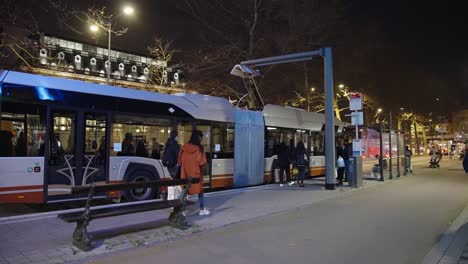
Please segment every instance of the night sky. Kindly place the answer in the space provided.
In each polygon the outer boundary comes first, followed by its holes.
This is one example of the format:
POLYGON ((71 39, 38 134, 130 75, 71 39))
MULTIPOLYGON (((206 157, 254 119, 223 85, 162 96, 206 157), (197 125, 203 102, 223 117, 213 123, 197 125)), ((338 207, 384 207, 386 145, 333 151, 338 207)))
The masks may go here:
MULTIPOLYGON (((361 89, 377 98, 386 109, 403 107, 419 112, 447 112, 468 107, 468 38, 466 33, 467 19, 465 6, 455 1, 440 1, 436 4, 429 1, 379 1, 363 0, 359 1, 344 1, 343 19, 347 21, 341 29, 347 37, 331 45, 335 48, 335 83, 344 83, 357 90, 361 89), (349 55, 349 50, 370 54, 372 48, 372 63, 362 62, 349 55), (351 75, 354 66, 361 67, 367 72, 363 75, 351 75), (439 104, 434 98, 440 98, 439 104)), ((134 1, 137 17, 120 21, 129 28, 128 34, 113 39, 113 48, 145 55, 147 46, 151 45, 151 40, 155 35, 174 40, 174 45, 183 52, 193 52, 204 45, 199 38, 199 31, 204 29, 200 27, 180 9, 178 1, 162 0, 134 1)), ((85 25, 81 26, 84 34, 77 34, 57 24, 52 13, 36 8, 35 12, 41 29, 53 35, 106 46, 105 37, 97 41, 90 38, 85 25)), ((107 6, 111 12, 116 12, 124 1, 78 1, 68 3, 75 8, 85 8, 89 6, 107 6)), ((47 1, 32 1, 20 0, 21 5, 36 6, 47 1)), ((320 74, 317 79, 323 78, 320 74)))

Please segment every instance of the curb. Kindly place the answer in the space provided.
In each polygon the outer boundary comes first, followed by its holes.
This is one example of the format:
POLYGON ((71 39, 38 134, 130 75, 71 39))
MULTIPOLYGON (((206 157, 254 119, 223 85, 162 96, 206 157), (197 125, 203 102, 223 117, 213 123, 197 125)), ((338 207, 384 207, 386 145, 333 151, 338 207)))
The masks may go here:
POLYGON ((432 248, 427 255, 426 255, 421 263, 424 264, 441 264, 458 263, 459 259, 460 258, 467 243, 468 237, 468 228, 462 228, 464 224, 468 222, 468 204, 462 211, 447 230, 444 233, 436 244, 432 248))

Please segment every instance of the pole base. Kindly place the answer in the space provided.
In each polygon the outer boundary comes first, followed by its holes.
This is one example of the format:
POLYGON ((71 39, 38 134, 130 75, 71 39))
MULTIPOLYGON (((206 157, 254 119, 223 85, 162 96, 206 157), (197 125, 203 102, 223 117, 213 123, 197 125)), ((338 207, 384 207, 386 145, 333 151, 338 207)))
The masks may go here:
POLYGON ((325 189, 328 190, 335 190, 335 184, 333 183, 326 183, 325 185, 325 189))

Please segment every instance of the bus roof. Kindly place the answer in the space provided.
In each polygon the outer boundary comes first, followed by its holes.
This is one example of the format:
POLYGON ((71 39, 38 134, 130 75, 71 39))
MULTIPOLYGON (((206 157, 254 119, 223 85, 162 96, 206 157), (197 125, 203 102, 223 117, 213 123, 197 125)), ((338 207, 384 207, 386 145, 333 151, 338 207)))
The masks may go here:
MULTIPOLYGON (((197 94, 166 94, 98 84, 81 81, 27 73, 6 70, 0 72, 0 82, 4 83, 35 87, 41 87, 59 90, 115 97, 154 102, 167 103, 178 107, 197 119, 224 122, 234 122, 234 107, 227 99, 213 96, 197 94)), ((270 126, 320 131, 325 122, 325 118, 324 114, 312 112, 308 112, 302 109, 292 108, 269 104, 264 107, 263 112, 266 126, 270 126)), ((341 127, 349 124, 342 122, 335 118, 335 125, 341 127)))
MULTIPOLYGON (((270 104, 265 106, 263 112, 266 126, 279 127, 290 128, 303 129, 315 131, 321 131, 322 127, 325 123, 325 115, 320 113, 312 112, 308 112, 302 109, 286 107, 275 105, 270 104)), ((335 126, 343 127, 348 125, 348 123, 343 122, 335 118, 334 122, 335 126)))
POLYGON ((38 86, 46 88, 75 92, 139 100, 155 102, 168 103, 178 107, 185 111, 197 119, 227 122, 234 122, 233 111, 234 107, 227 99, 213 96, 196 94, 177 94, 173 95, 132 89, 91 83, 75 80, 19 72, 11 71, 5 71, 1 73, 4 80, 0 80, 4 83, 14 84, 34 87, 38 86))

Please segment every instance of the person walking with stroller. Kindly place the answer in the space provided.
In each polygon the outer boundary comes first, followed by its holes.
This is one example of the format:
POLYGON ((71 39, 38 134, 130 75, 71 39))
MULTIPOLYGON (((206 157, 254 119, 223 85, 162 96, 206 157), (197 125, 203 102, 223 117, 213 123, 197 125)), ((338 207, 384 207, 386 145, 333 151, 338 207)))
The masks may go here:
POLYGON ((405 164, 404 175, 406 175, 408 173, 413 173, 412 168, 411 160, 413 155, 411 149, 410 151, 409 146, 405 146, 404 154, 405 156, 405 164))
POLYGON ((290 155, 288 147, 285 142, 281 142, 280 144, 280 148, 278 156, 278 161, 280 172, 279 170, 280 176, 279 174, 280 180, 280 186, 283 187, 284 185, 284 174, 286 174, 286 181, 290 182, 290 173, 291 155, 290 155))
POLYGON ((301 140, 297 145, 295 155, 295 162, 298 169, 298 183, 300 187, 304 187, 304 182, 305 172, 306 168, 308 168, 309 161, 309 157, 306 149, 305 148, 304 144, 301 140))
POLYGON ((202 169, 207 163, 206 154, 205 156, 204 148, 201 144, 201 131, 193 131, 191 136, 189 142, 185 144, 179 154, 178 163, 181 164, 181 179, 194 178, 199 178, 201 182, 191 184, 189 190, 185 190, 189 193, 187 194, 193 195, 197 194, 199 201, 199 209, 200 207, 199 215, 209 215, 210 211, 205 208, 204 203, 203 176, 202 169))

